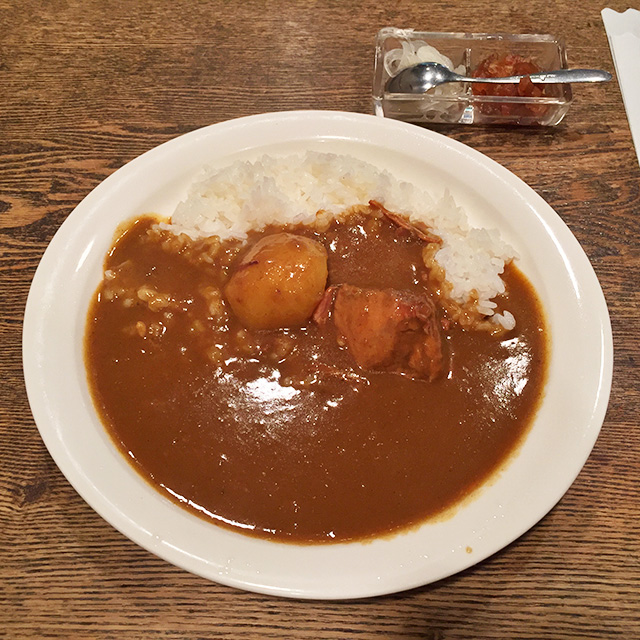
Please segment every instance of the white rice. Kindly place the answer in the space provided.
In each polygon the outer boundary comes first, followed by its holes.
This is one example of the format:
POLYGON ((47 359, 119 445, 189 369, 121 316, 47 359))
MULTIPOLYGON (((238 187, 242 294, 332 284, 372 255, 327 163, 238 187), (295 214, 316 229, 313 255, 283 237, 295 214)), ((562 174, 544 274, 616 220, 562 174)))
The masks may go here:
POLYGON ((187 198, 177 206, 169 225, 161 225, 175 233, 185 233, 194 238, 215 235, 223 239, 233 238, 245 239, 249 230, 259 230, 270 224, 309 224, 315 222, 317 211, 324 210, 334 215, 341 214, 347 208, 377 200, 389 210, 426 223, 444 242, 434 258, 446 272, 446 279, 452 286, 450 298, 460 305, 468 304, 476 293, 478 297, 477 310, 510 330, 516 324, 510 312, 498 313, 492 298, 504 292, 505 286, 500 276, 506 263, 514 257, 514 250, 501 240, 497 231, 471 228, 464 213, 447 191, 439 200, 406 182, 398 181, 389 173, 353 157, 308 151, 305 155, 271 156, 265 155, 255 162, 241 161, 217 171, 207 170, 189 189, 187 198))

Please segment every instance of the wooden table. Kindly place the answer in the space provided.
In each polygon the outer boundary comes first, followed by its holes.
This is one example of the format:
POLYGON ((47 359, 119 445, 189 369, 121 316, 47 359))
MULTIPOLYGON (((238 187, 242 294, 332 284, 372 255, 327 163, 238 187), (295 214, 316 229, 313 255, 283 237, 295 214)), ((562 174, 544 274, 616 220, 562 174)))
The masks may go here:
MULTIPOLYGON (((407 593, 353 602, 289 601, 235 590, 195 577, 149 554, 118 533, 81 500, 56 467, 40 438, 27 403, 21 367, 21 328, 25 301, 36 266, 53 234, 78 202, 108 175, 147 149, 185 132, 234 117, 277 110, 316 108, 370 113, 373 41, 378 28, 394 25, 441 31, 551 33, 566 38, 571 66, 614 69, 597 0, 547 2, 352 2, 190 2, 186 0, 109 3, 98 0, 54 2, 0 0, 0 372, 0 638, 369 638, 640 638, 640 510, 638 468, 640 463, 639 324, 638 319, 640 174, 618 85, 575 88, 575 103, 562 125, 553 130, 451 127, 440 131, 487 154, 520 176, 551 204, 581 242, 598 275, 610 308, 616 352, 614 380, 609 410, 599 439, 582 473, 559 504, 538 525, 501 552, 461 574, 407 593)), ((623 11, 627 3, 614 0, 608 6, 623 11)))

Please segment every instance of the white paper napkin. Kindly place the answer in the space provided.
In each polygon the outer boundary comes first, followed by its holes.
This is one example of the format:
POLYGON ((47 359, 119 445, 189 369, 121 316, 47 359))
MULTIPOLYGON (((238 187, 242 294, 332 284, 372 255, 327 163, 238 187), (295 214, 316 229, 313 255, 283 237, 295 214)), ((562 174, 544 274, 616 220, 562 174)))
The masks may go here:
POLYGON ((640 11, 633 9, 628 9, 623 13, 619 13, 609 8, 604 8, 601 13, 612 54, 637 155, 640 163, 640 11))

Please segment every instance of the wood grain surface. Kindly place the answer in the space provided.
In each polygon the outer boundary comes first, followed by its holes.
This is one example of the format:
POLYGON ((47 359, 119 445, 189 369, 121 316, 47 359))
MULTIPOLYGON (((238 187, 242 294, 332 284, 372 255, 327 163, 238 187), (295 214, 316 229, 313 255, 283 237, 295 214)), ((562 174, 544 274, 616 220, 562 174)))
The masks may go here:
MULTIPOLYGON (((614 69, 599 11, 606 5, 595 0, 442 2, 233 1, 144 0, 114 3, 97 0, 0 0, 0 495, 0 638, 176 639, 181 638, 423 638, 445 640, 468 638, 640 638, 640 494, 639 265, 640 174, 618 85, 575 87, 575 102, 563 124, 552 130, 442 126, 439 131, 487 154, 520 176, 551 204, 581 242, 598 275, 609 306, 614 333, 615 367, 610 405, 600 437, 583 471, 558 505, 539 524, 507 548, 473 568, 435 584, 397 595, 350 602, 308 602, 257 595, 214 584, 174 567, 136 546, 106 523, 74 492, 49 456, 31 416, 22 376, 21 335, 24 306, 31 280, 47 244, 66 217, 88 192, 123 164, 152 147, 185 132, 234 117, 270 111, 315 108, 370 113, 374 34, 385 25, 437 31, 549 33, 566 38, 570 66, 614 69)), ((613 0, 607 5, 622 11, 628 4, 613 0)))

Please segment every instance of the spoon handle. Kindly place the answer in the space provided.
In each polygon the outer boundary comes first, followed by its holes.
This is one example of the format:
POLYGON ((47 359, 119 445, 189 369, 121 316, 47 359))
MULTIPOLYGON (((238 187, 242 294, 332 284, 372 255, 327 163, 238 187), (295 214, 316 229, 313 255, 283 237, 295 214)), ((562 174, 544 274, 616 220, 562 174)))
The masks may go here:
POLYGON ((494 77, 490 78, 464 78, 467 82, 499 84, 510 83, 517 83, 523 78, 530 78, 532 82, 544 84, 551 83, 567 83, 606 82, 612 80, 612 75, 606 71, 591 69, 563 69, 559 70, 526 75, 521 75, 498 78, 494 77))

